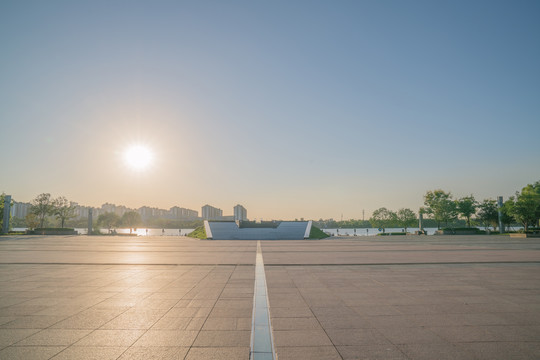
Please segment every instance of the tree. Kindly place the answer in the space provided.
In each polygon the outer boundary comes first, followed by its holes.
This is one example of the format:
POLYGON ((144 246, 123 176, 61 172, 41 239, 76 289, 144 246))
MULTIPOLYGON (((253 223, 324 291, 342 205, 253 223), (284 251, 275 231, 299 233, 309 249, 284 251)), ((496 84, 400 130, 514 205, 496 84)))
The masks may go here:
POLYGON ((391 211, 384 207, 383 207, 374 211, 371 218, 369 220, 373 227, 379 228, 383 228, 383 233, 385 228, 391 224, 396 221, 396 214, 392 211, 391 211))
POLYGON ((426 206, 425 210, 427 214, 431 215, 437 222, 437 225, 440 230, 440 223, 444 221, 447 225, 448 222, 457 218, 457 214, 456 205, 454 201, 452 201, 452 196, 450 192, 447 193, 440 189, 432 191, 428 191, 424 196, 424 205, 426 206))
POLYGON ((43 228, 45 219, 47 216, 52 214, 54 209, 53 201, 51 199, 51 195, 48 193, 42 193, 35 198, 31 203, 31 208, 30 212, 36 215, 39 221, 40 227, 43 228))
POLYGON ((25 218, 27 227, 32 230, 38 227, 40 223, 40 222, 36 214, 29 212, 26 216, 25 218))
POLYGON ((461 198, 458 200, 456 200, 456 205, 457 211, 461 216, 465 218, 467 223, 467 227, 471 227, 470 220, 472 215, 476 214, 477 203, 473 195, 471 194, 470 196, 461 198))
POLYGON ((511 224, 516 222, 516 220, 513 215, 513 213, 514 197, 511 197, 503 203, 503 205, 500 210, 501 210, 501 221, 504 227, 508 228, 511 224))
POLYGON ((496 201, 491 199, 487 199, 478 205, 478 209, 477 218, 480 222, 485 228, 489 228, 491 226, 496 229, 498 222, 498 210, 496 201))
POLYGON ((513 203, 510 207, 511 215, 519 222, 523 225, 525 232, 527 232, 530 225, 537 225, 540 217, 540 181, 538 181, 534 184, 529 184, 522 189, 521 193, 517 192, 515 198, 512 197, 513 203))
POLYGON ((97 223, 100 226, 106 227, 109 231, 110 232, 112 228, 113 228, 119 225, 120 223, 121 218, 116 214, 111 212, 107 212, 98 216, 97 223))
POLYGON ((132 232, 132 228, 135 228, 140 225, 142 221, 141 217, 139 213, 135 211, 129 211, 125 213, 124 214, 121 219, 121 223, 125 226, 129 227, 130 229, 130 233, 132 232))
POLYGON ((71 219, 71 218, 75 217, 75 207, 71 205, 67 198, 61 196, 53 200, 53 213, 61 222, 61 226, 63 229, 65 220, 71 219))
POLYGON ((415 224, 417 220, 416 214, 410 209, 408 208, 401 208, 403 209, 399 209, 396 215, 397 220, 400 226, 403 227, 405 232, 407 232, 407 228, 415 224))

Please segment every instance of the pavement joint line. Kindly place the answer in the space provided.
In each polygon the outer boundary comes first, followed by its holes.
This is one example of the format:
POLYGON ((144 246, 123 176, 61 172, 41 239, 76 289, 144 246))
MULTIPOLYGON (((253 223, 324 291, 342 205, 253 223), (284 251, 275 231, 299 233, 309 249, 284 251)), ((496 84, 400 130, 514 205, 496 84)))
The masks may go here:
POLYGON ((270 310, 264 265, 260 241, 257 241, 257 247, 255 271, 254 294, 252 320, 251 342, 250 353, 250 360, 277 359, 274 344, 270 316, 270 310))
POLYGON ((254 264, 240 263, 210 263, 206 264, 196 263, 104 263, 100 262, 88 263, 76 263, 46 262, 14 262, 10 263, 6 262, 0 262, 0 266, 5 265, 59 265, 88 266, 100 265, 101 266, 254 266, 254 264))
POLYGON ((276 263, 265 264, 265 266, 287 267, 304 266, 403 266, 412 265, 410 266, 419 265, 466 265, 468 264, 473 265, 478 264, 482 265, 497 264, 540 264, 540 261, 484 261, 486 262, 478 261, 473 261, 471 262, 419 262, 397 263, 329 263, 305 263, 307 264, 297 263, 292 264, 290 263, 286 264, 282 264, 276 263))

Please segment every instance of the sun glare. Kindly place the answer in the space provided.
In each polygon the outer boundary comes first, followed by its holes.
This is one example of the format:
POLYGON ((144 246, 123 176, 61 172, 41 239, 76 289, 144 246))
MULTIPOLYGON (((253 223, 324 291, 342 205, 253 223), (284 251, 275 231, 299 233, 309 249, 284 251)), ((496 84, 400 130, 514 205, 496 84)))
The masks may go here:
POLYGON ((151 164, 153 159, 153 155, 151 151, 148 147, 141 145, 134 145, 127 148, 124 152, 123 157, 125 162, 127 166, 134 170, 139 171, 143 171, 147 169, 151 164))

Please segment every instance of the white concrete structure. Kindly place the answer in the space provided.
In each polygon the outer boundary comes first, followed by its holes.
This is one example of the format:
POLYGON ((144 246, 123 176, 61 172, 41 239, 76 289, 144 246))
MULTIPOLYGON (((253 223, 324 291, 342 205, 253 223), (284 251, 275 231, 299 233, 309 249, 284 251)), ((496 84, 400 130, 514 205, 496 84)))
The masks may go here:
POLYGON ((309 231, 311 228, 311 221, 288 221, 276 222, 269 226, 253 223, 225 221, 209 221, 205 220, 204 225, 208 239, 219 240, 292 240, 309 238, 309 231))

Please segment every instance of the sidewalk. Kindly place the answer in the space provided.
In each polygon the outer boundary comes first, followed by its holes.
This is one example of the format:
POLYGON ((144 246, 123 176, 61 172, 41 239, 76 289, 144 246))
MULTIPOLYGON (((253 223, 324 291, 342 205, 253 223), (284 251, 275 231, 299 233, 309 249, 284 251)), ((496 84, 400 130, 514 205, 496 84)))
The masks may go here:
MULTIPOLYGON (((540 357, 540 242, 496 236, 413 237, 394 239, 366 237, 317 241, 261 241, 275 346, 279 359, 535 359, 540 357)), ((150 359, 249 359, 251 334, 256 241, 202 241, 181 237, 137 237, 35 236, 31 237, 2 237, 0 243, 0 359, 150 359)))

